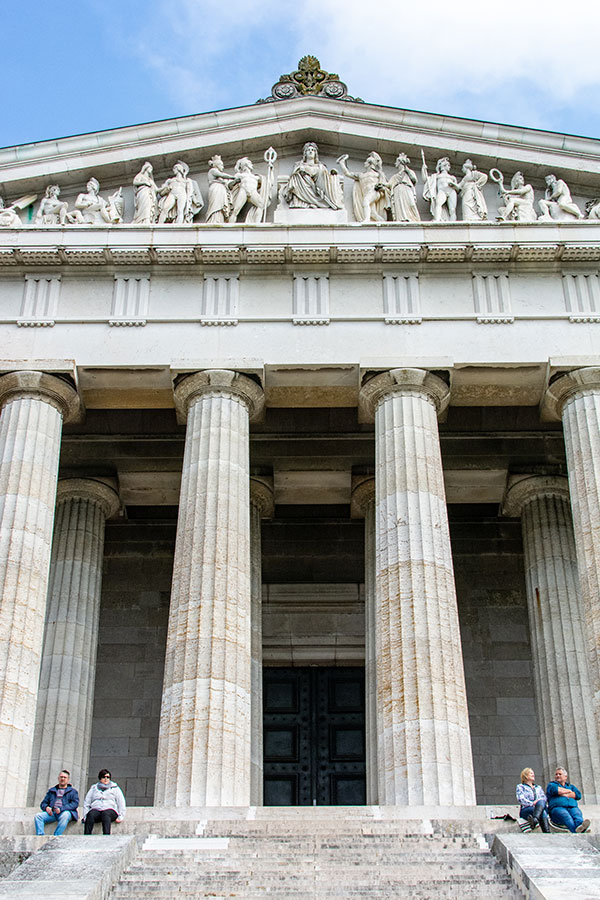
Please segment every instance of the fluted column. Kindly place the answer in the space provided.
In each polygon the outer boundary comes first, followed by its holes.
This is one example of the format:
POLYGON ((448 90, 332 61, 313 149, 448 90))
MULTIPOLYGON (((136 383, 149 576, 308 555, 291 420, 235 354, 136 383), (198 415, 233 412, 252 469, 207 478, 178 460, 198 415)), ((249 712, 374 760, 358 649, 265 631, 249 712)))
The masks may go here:
POLYGON ((65 764, 71 773, 71 782, 82 790, 86 784, 90 745, 100 604, 105 526, 106 519, 118 511, 120 504, 118 494, 108 484, 88 478, 68 478, 59 480, 58 486, 44 642, 42 657, 30 783, 30 803, 41 797, 65 764))
POLYGON ((252 477, 250 481, 251 601, 251 753, 250 798, 251 805, 263 805, 263 695, 262 684, 263 680, 262 639, 262 555, 261 524, 262 518, 272 518, 274 510, 272 478, 252 477))
POLYGON ((378 804, 377 736, 381 729, 378 718, 376 661, 377 657, 375 617, 375 478, 358 476, 353 481, 351 504, 352 517, 363 517, 365 532, 364 542, 365 560, 364 582, 365 588, 365 745, 366 767, 366 795, 368 804, 378 804))
POLYGON ((595 718, 581 714, 593 706, 586 646, 582 621, 583 615, 570 510, 567 478, 535 476, 511 476, 503 507, 504 514, 512 516, 521 515, 529 618, 543 765, 545 774, 552 777, 556 764, 567 765, 573 783, 585 785, 586 801, 594 803, 600 795, 600 758, 595 718))
POLYGON ((557 379, 548 389, 545 400, 547 409, 562 419, 566 453, 578 570, 585 617, 585 626, 597 729, 600 735, 600 367, 575 370, 557 379))
POLYGON ((38 372, 23 371, 0 376, 0 755, 0 805, 10 807, 25 806, 32 749, 44 624, 62 425, 78 412, 78 398, 74 389, 63 379, 38 372))
POLYGON ((248 377, 225 370, 208 370, 185 377, 175 388, 175 400, 181 415, 188 415, 168 630, 157 765, 156 801, 157 805, 190 806, 248 805, 250 801, 251 693, 251 618, 249 472, 249 419, 260 410, 264 401, 262 389, 248 377))
POLYGON ((449 402, 449 389, 438 377, 419 369, 396 369, 371 378, 362 388, 362 400, 375 416, 376 456, 376 564, 375 585, 376 607, 377 698, 383 725, 378 738, 379 804, 400 805, 469 805, 475 803, 474 778, 462 655, 437 420, 437 414, 449 402))

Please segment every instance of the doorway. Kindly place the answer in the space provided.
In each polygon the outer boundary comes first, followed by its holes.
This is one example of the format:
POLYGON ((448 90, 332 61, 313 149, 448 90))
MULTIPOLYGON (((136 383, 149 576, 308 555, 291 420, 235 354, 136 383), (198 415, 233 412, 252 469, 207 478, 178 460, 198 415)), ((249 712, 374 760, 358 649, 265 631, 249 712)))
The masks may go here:
POLYGON ((365 761, 364 667, 320 667, 264 667, 263 672, 264 801, 264 806, 361 805, 366 804, 365 761))

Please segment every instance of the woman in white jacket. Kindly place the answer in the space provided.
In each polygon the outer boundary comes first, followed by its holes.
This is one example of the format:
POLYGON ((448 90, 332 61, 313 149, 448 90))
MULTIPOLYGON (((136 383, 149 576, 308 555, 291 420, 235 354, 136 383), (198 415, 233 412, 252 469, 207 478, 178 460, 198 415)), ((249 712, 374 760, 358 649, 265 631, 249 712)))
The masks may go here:
POLYGON ((112 821, 121 822, 125 815, 126 805, 123 793, 116 783, 111 780, 111 773, 105 768, 98 772, 98 782, 91 787, 85 797, 83 807, 84 835, 92 834, 93 827, 96 822, 101 821, 104 835, 110 835, 112 821))

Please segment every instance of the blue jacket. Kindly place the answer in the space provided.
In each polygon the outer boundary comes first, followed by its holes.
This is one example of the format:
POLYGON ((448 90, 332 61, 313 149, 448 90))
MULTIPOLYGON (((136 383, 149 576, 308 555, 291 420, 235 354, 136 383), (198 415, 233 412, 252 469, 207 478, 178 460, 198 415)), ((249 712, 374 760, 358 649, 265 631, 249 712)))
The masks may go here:
MULTIPOLYGON (((69 783, 62 798, 62 810, 70 811, 72 818, 77 822, 78 816, 77 808, 79 804, 79 798, 78 791, 69 783)), ((57 792, 59 785, 49 788, 39 807, 44 811, 50 806, 53 810, 56 803, 57 792)))
POLYGON ((579 789, 570 783, 566 783, 563 787, 575 793, 575 798, 562 796, 558 794, 558 788, 562 786, 557 781, 552 781, 547 786, 546 793, 548 800, 549 811, 555 808, 561 807, 565 808, 575 808, 579 806, 577 801, 581 799, 582 795, 579 789))

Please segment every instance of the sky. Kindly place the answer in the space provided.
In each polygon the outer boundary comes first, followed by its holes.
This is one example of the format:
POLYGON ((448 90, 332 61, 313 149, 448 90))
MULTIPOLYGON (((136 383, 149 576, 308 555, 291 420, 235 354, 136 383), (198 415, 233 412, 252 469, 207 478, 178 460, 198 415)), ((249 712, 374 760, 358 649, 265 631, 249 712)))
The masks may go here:
POLYGON ((324 70, 338 74, 352 95, 372 103, 600 138, 600 4, 591 0, 505 0, 501 3, 467 0, 455 5, 439 0, 407 4, 399 0, 224 0, 2 0, 2 74, 4 85, 0 132, 0 147, 251 104, 268 95, 280 75, 295 70, 300 56, 317 55, 324 70))

